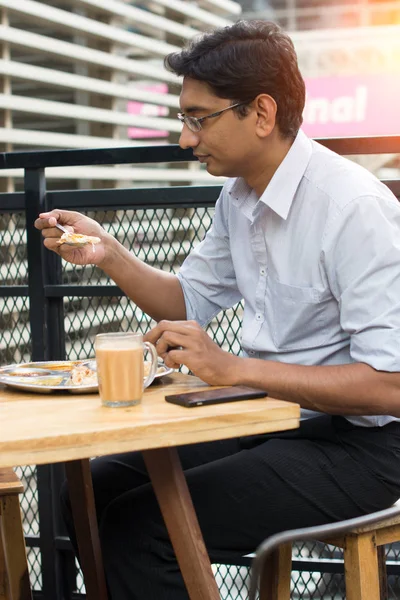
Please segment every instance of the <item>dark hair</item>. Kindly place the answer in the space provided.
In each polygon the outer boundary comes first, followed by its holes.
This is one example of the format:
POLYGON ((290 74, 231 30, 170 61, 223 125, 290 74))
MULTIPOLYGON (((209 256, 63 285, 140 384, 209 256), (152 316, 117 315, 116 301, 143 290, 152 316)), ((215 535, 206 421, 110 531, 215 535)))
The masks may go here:
POLYGON ((229 99, 234 102, 251 102, 258 94, 265 93, 273 97, 277 105, 277 126, 284 137, 295 137, 302 123, 302 114, 305 102, 305 85, 298 67, 297 58, 293 43, 289 37, 276 23, 260 20, 240 21, 230 26, 219 28, 195 38, 181 51, 167 55, 164 62, 166 68, 180 76, 188 77, 207 83, 217 97, 229 99))

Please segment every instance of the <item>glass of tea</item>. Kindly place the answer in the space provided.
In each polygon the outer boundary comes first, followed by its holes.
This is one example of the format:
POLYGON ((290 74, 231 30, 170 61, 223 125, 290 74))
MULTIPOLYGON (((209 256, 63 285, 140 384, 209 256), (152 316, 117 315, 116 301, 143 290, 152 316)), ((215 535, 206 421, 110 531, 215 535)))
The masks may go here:
POLYGON ((152 343, 144 342, 142 333, 124 332, 112 333, 98 334, 95 339, 95 351, 100 395, 103 406, 114 407, 123 407, 132 406, 140 403, 142 398, 144 389, 153 382, 158 366, 158 358, 156 350, 152 343), (145 378, 144 369, 145 353, 150 355, 150 371, 145 378))

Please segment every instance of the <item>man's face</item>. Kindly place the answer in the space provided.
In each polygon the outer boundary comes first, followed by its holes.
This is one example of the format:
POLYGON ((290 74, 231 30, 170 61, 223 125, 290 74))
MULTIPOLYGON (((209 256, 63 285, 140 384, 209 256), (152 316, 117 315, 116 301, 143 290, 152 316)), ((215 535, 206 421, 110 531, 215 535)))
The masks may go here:
MULTIPOLYGON (((192 148, 194 154, 201 162, 206 164, 207 170, 211 175, 232 177, 245 176, 251 160, 251 156, 257 145, 257 137, 254 130, 254 116, 251 111, 245 118, 239 118, 233 110, 227 110, 220 115, 203 121, 201 131, 193 132, 184 124, 179 142, 181 148, 192 148)), ((212 92, 207 83, 185 77, 180 97, 181 112, 186 115, 200 118, 228 107, 233 103, 229 100, 217 97, 212 92)))

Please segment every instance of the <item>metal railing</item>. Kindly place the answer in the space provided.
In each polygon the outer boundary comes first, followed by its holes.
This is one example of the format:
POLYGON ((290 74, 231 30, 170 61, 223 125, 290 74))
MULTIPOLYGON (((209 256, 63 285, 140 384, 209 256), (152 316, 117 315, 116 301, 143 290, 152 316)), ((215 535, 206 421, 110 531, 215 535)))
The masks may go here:
MULTIPOLYGON (((189 251, 204 235, 211 221, 220 186, 183 186, 154 188, 46 191, 45 167, 52 166, 93 165, 140 163, 174 163, 194 160, 192 151, 183 151, 176 146, 114 148, 106 149, 5 153, 0 155, 0 169, 23 168, 25 172, 25 191, 20 193, 0 194, 0 249, 2 260, 0 343, 0 363, 88 357, 92 352, 94 335, 101 331, 135 328, 145 331, 152 323, 97 267, 78 267, 63 263, 58 256, 44 249, 40 233, 32 226, 39 213, 54 208, 78 210, 90 214, 140 258, 162 269, 177 270, 189 251)), ((64 476, 62 464, 36 467, 26 466, 20 471, 27 487, 22 503, 25 519, 25 528, 35 599, 64 600, 81 597, 82 585, 78 583, 75 563, 58 508, 58 491, 64 476)), ((298 547, 294 556, 294 593, 296 598, 321 598, 332 583, 344 567, 333 549, 327 550, 315 545, 298 547)), ((382 138, 362 138, 319 140, 325 145, 342 154, 400 153, 400 136, 382 138)), ((211 334, 220 345, 233 352, 238 352, 242 305, 239 304, 213 321, 210 326, 211 334)), ((215 567, 223 599, 246 599, 248 559, 239 559, 235 567, 215 567)), ((389 572, 399 579, 400 567, 396 563, 399 549, 391 548, 389 572)), ((386 183, 400 198, 400 179, 386 183)))

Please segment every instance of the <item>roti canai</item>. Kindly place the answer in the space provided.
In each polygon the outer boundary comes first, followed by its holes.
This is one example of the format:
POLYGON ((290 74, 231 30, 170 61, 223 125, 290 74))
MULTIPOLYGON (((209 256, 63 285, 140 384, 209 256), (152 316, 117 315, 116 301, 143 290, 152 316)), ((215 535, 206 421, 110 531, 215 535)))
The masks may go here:
POLYGON ((83 246, 88 244, 92 244, 94 251, 94 245, 100 243, 100 239, 99 237, 80 234, 69 232, 64 232, 60 238, 57 242, 58 246, 65 244, 73 246, 83 246))

